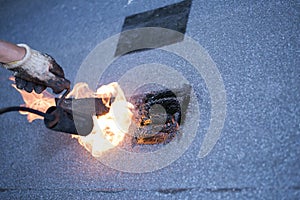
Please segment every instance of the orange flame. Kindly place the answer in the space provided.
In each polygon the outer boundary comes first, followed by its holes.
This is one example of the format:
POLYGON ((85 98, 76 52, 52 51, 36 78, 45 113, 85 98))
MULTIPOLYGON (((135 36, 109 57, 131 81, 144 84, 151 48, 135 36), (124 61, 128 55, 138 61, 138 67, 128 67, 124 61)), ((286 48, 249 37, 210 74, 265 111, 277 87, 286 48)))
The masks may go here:
MULTIPOLYGON (((101 98, 106 106, 110 108, 110 110, 107 114, 100 116, 93 116, 94 126, 93 130, 89 135, 85 136, 72 135, 72 138, 76 138, 80 144, 84 147, 95 157, 101 156, 104 152, 117 146, 124 138, 129 129, 131 122, 132 114, 131 110, 134 106, 127 102, 124 94, 118 83, 114 82, 107 85, 104 85, 97 89, 96 94, 91 90, 86 83, 79 83, 75 85, 73 90, 69 93, 68 98, 81 98, 96 97, 101 98), (110 100, 113 96, 114 100, 110 106, 110 100)), ((35 92, 30 93, 17 89, 15 85, 12 86, 19 91, 25 102, 25 106, 31 108, 45 112, 49 107, 55 105, 55 100, 52 95, 45 91, 40 94, 36 94, 35 92)), ((31 122, 36 119, 43 119, 42 117, 29 113, 22 112, 22 114, 27 114, 28 121, 31 122)))
MULTIPOLYGON (((113 148, 119 144, 124 139, 125 135, 128 131, 129 127, 131 123, 132 113, 130 110, 134 106, 127 102, 123 92, 117 82, 114 82, 107 85, 101 86, 94 95, 99 98, 101 98, 106 106, 110 108, 110 110, 107 114, 100 116, 93 116, 94 128, 90 134, 86 136, 82 136, 74 135, 71 137, 77 138, 79 143, 83 146, 95 157, 99 157, 106 151, 113 148), (110 106, 110 100, 113 96, 115 98, 114 102, 110 106)), ((82 87, 86 89, 89 87, 82 87)), ((84 91, 83 94, 87 94, 84 91)))

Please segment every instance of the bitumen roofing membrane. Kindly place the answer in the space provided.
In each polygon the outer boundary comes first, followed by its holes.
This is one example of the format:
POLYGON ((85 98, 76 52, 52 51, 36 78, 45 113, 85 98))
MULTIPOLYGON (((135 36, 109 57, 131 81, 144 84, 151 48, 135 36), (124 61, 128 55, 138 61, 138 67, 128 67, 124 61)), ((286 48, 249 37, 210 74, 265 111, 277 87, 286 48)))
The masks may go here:
MULTIPOLYGON (((63 68, 66 76, 74 85, 82 66, 93 50, 100 44, 126 29, 126 22, 133 28, 136 20, 137 27, 147 26, 141 20, 156 18, 153 25, 158 26, 160 21, 168 28, 169 20, 187 24, 179 24, 186 41, 189 37, 200 46, 201 54, 186 46, 181 46, 186 57, 170 52, 170 43, 164 44, 163 48, 129 53, 118 58, 104 72, 99 84, 119 80, 135 66, 158 67, 156 71, 149 69, 151 77, 163 77, 168 84, 175 87, 182 82, 172 76, 166 77, 159 67, 167 66, 183 76, 185 81, 192 86, 196 107, 189 108, 186 123, 187 130, 195 130, 192 140, 182 153, 180 147, 173 149, 176 159, 160 168, 154 168, 170 158, 161 154, 162 158, 145 164, 143 158, 135 160, 125 159, 119 162, 117 166, 132 165, 132 171, 113 168, 95 158, 67 134, 53 131, 46 128, 42 119, 29 123, 24 115, 15 112, 0 115, 0 199, 9 199, 151 199, 300 199, 300 90, 299 45, 299 1, 212 1, 192 0, 183 11, 185 15, 176 15, 181 9, 177 7, 175 13, 161 14, 155 10, 182 2, 177 0, 149 1, 132 0, 112 1, 68 1, 64 0, 44 1, 18 1, 0 0, 0 39, 16 43, 25 43, 34 49, 50 54, 63 68), (222 117, 213 113, 214 108, 222 109, 221 105, 225 101, 226 113, 219 137, 211 137, 216 143, 208 154, 202 157, 198 156, 201 146, 205 146, 208 129, 216 116, 222 123, 222 117), (194 58, 204 62, 200 71, 188 59, 194 58), (213 81, 207 79, 208 75, 219 78, 213 81), (211 94, 219 89, 222 93, 215 96, 211 94), (140 13, 147 13, 142 17, 135 17, 140 13), (223 82, 224 90, 218 84, 223 82), (181 19, 188 16, 188 20, 181 19)), ((12 82, 7 79, 13 74, 2 67, 0 75, 0 107, 14 106, 24 104, 21 95, 11 86, 12 82)), ((126 81, 121 86, 126 93, 126 81)), ((181 38, 174 43, 183 44, 181 38)), ((136 73, 136 80, 143 75, 136 73)), ((188 133, 182 132, 182 139, 188 133)), ((108 159, 113 160, 113 152, 108 159)))

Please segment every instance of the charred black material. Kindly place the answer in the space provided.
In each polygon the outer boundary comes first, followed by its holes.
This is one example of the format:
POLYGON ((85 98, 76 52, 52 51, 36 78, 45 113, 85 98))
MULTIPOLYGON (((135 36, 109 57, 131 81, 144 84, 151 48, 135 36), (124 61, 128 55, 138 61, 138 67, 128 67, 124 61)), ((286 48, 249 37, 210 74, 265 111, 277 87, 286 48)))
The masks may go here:
POLYGON ((171 118, 174 116, 175 121, 179 124, 180 124, 181 118, 181 110, 179 102, 177 99, 176 95, 170 90, 162 90, 164 91, 160 91, 147 94, 146 97, 145 107, 147 111, 153 106, 153 105, 158 104, 163 106, 167 114, 168 119, 167 117, 166 123, 170 122, 171 118))
POLYGON ((60 107, 52 106, 45 112, 55 117, 52 119, 44 118, 44 122, 47 128, 51 129, 52 130, 62 132, 79 135, 83 135, 83 136, 87 135, 92 131, 93 127, 93 120, 91 115, 86 115, 73 112, 64 109, 60 107), (76 124, 74 119, 74 118, 76 119, 76 124))
POLYGON ((130 101, 135 107, 134 120, 138 127, 134 134, 133 144, 152 144, 167 143, 171 141, 177 134, 181 123, 183 118, 182 113, 187 108, 182 108, 180 102, 183 105, 188 104, 189 100, 190 90, 191 90, 190 86, 186 86, 175 93, 168 89, 159 90, 133 96, 130 101), (163 109, 155 109, 155 105, 163 106, 163 109))

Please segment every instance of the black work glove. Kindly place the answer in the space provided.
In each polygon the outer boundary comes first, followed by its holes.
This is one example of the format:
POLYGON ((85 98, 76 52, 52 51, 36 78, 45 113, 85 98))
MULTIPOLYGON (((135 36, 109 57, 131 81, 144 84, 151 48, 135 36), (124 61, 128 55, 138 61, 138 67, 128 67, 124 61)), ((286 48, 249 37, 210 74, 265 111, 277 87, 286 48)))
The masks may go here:
POLYGON ((32 92, 33 90, 37 93, 40 93, 48 87, 52 88, 53 92, 57 94, 61 92, 65 89, 70 89, 70 81, 65 78, 63 70, 56 62, 51 56, 42 53, 32 49, 28 46, 24 44, 17 45, 26 48, 26 53, 23 59, 19 61, 12 62, 7 64, 3 64, 4 67, 15 72, 14 74, 17 88, 24 89, 28 92, 32 92))

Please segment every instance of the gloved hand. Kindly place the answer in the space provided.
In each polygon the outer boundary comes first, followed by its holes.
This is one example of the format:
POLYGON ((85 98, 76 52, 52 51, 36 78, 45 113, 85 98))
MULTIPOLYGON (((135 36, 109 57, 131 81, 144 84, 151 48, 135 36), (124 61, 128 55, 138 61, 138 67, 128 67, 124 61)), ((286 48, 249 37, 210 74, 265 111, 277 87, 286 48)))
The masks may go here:
POLYGON ((17 88, 24 89, 28 92, 32 92, 33 89, 35 92, 40 93, 47 87, 52 88, 53 92, 57 94, 61 92, 65 89, 70 89, 70 81, 65 78, 63 70, 56 62, 51 56, 42 53, 32 49, 28 46, 24 44, 17 45, 26 49, 26 53, 22 60, 17 61, 6 64, 3 64, 4 67, 15 72, 14 73, 17 88))

